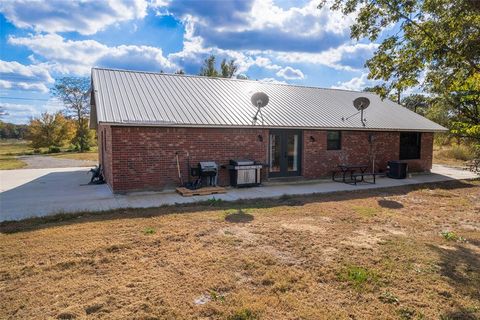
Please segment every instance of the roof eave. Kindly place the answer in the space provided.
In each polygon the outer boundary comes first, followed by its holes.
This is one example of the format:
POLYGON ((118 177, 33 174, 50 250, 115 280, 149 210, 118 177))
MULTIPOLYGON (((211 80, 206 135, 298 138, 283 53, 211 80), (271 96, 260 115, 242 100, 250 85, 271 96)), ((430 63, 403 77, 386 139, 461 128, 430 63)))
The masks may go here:
POLYGON ((114 126, 139 127, 153 127, 176 128, 221 128, 225 129, 232 128, 239 129, 237 128, 256 129, 286 129, 309 130, 333 130, 356 131, 372 131, 379 132, 383 131, 398 132, 447 132, 449 129, 442 127, 437 129, 405 128, 407 129, 399 128, 379 128, 357 127, 307 127, 279 126, 257 125, 213 125, 185 124, 163 123, 128 122, 107 122, 99 121, 99 124, 114 126))

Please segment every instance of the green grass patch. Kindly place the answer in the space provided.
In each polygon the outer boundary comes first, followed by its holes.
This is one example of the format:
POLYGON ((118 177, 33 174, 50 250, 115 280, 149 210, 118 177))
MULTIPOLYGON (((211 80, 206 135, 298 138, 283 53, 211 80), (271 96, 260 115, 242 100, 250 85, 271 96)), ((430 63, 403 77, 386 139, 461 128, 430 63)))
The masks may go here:
POLYGON ((466 239, 458 235, 453 231, 443 231, 442 233, 441 231, 441 235, 445 240, 449 241, 453 241, 462 242, 466 241, 466 239))
POLYGON ((18 169, 22 168, 26 166, 26 163, 20 160, 13 157, 5 156, 4 157, 0 157, 0 170, 7 170, 18 169))
POLYGON ((365 206, 353 206, 352 209, 358 214, 364 217, 370 217, 377 216, 375 215, 381 211, 377 208, 365 206))
POLYGON ((156 233, 156 230, 154 228, 148 227, 144 229, 143 233, 146 235, 151 235, 156 233))
POLYGON ((354 265, 352 265, 347 267, 339 274, 339 278, 341 281, 345 281, 349 283, 353 286, 358 289, 364 289, 368 285, 376 285, 378 282, 378 278, 377 274, 373 271, 363 267, 354 265))
POLYGON ((232 314, 227 317, 228 320, 253 320, 258 319, 258 317, 255 312, 248 308, 244 308, 236 311, 232 314))

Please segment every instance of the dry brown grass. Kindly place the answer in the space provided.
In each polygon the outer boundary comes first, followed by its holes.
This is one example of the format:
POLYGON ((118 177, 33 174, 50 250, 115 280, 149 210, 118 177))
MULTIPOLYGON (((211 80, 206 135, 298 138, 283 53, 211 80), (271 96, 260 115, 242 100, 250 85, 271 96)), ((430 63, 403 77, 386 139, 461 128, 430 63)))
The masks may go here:
POLYGON ((101 214, 87 214, 0 224, 0 318, 25 319, 42 318, 169 319, 436 319, 476 319, 480 314, 480 182, 452 182, 426 186, 299 197, 236 203, 215 203, 141 210, 124 210, 101 214), (467 240, 449 241, 440 235, 441 231, 452 231, 467 240))

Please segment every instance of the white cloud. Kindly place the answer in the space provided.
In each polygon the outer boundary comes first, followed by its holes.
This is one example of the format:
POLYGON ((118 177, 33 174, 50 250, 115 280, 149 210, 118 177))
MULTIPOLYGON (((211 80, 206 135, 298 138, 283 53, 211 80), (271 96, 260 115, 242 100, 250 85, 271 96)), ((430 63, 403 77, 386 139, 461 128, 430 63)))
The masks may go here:
POLYGON ((294 79, 304 79, 304 75, 302 71, 298 69, 295 69, 289 66, 286 67, 280 70, 276 73, 277 76, 282 77, 285 79, 289 80, 294 79))
POLYGON ((360 75, 360 76, 352 78, 351 80, 343 82, 339 82, 335 85, 330 88, 356 91, 361 91, 366 87, 370 87, 375 85, 379 82, 377 81, 368 79, 368 73, 364 73, 360 75))
POLYGON ((354 20, 356 14, 352 14, 346 17, 342 14, 336 11, 332 11, 326 6, 321 9, 317 8, 319 0, 310 0, 307 4, 302 7, 292 7, 284 9, 276 5, 273 0, 254 0, 251 10, 246 18, 250 25, 239 31, 244 31, 250 29, 254 29, 277 28, 285 32, 299 34, 309 36, 313 36, 328 32, 339 34, 346 34, 354 20))
POLYGON ((281 84, 287 84, 287 82, 273 78, 269 77, 271 78, 267 78, 259 79, 260 82, 270 83, 281 84))
POLYGON ((48 92, 47 84, 51 84, 55 81, 50 74, 47 67, 43 64, 29 65, 24 65, 14 61, 6 61, 0 60, 0 88, 14 90, 26 90, 33 91, 48 92))
POLYGON ((30 28, 40 32, 76 32, 86 35, 94 34, 113 24, 134 19, 142 19, 147 13, 148 4, 146 0, 81 0, 27 0, 7 1, 9 0, 0 2, 0 10, 11 23, 20 28, 30 28))
POLYGON ((41 115, 41 113, 46 112, 53 113, 64 109, 63 104, 55 98, 52 98, 39 104, 35 103, 31 104, 25 103, 12 103, 2 102, 1 106, 5 108, 7 115, 4 116, 2 120, 6 122, 20 124, 28 123, 29 119, 37 117, 41 115))
POLYGON ((78 41, 70 40, 65 40, 62 36, 55 34, 38 34, 25 37, 9 37, 8 42, 13 45, 18 45, 25 46, 35 53, 49 61, 48 66, 52 71, 64 74, 89 75, 92 66, 99 66, 121 68, 126 68, 156 71, 162 70, 173 71, 176 66, 163 56, 162 49, 148 46, 123 45, 119 46, 109 47, 94 40, 82 40, 78 41))
POLYGON ((294 52, 271 52, 279 61, 290 63, 307 63, 319 65, 324 65, 335 69, 349 71, 357 71, 363 69, 363 64, 374 52, 378 48, 378 44, 372 43, 366 44, 359 43, 355 44, 344 44, 334 48, 318 53, 294 52))

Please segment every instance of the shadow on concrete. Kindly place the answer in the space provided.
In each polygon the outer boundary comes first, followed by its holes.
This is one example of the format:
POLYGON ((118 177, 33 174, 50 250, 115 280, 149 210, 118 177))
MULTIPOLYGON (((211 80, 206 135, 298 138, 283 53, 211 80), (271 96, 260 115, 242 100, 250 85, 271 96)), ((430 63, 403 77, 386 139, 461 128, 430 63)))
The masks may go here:
MULTIPOLYGON (((209 201, 185 204, 169 205, 152 208, 132 209, 134 208, 107 210, 109 211, 91 212, 61 213, 56 215, 27 219, 19 221, 8 221, 0 223, 0 233, 6 233, 25 232, 58 226, 106 220, 121 219, 143 218, 171 214, 181 214, 185 213, 217 210, 221 211, 234 209, 271 208, 285 206, 301 206, 305 204, 359 199, 378 196, 383 197, 403 195, 416 190, 425 188, 450 190, 475 187, 476 185, 468 181, 451 180, 452 181, 392 187, 381 189, 366 189, 350 191, 342 191, 330 193, 321 193, 295 196, 291 195, 275 198, 229 201, 223 201, 213 204, 209 201)), ((21 202, 21 194, 28 189, 30 183, 41 183, 42 178, 4 193, 15 194, 21 202)), ((88 198, 89 193, 86 192, 76 196, 69 201, 95 201, 96 198, 88 198)), ((52 173, 51 175, 59 179, 63 179, 64 173, 52 173)), ((98 186, 82 186, 77 188, 82 188, 105 187, 105 185, 98 186)), ((47 198, 41 200, 45 203, 52 200, 47 198)), ((107 189, 106 193, 111 192, 107 189)))
POLYGON ((384 208, 395 209, 400 209, 404 207, 404 205, 399 202, 392 200, 381 199, 377 201, 379 205, 384 208))
POLYGON ((68 171, 68 167, 65 171, 51 171, 39 169, 35 170, 30 170, 18 173, 19 169, 12 173, 13 176, 7 176, 6 173, 2 173, 2 188, 9 189, 0 193, 0 220, 17 220, 27 218, 34 215, 34 213, 47 214, 54 212, 61 213, 58 208, 66 208, 63 210, 70 212, 79 211, 79 208, 86 208, 86 204, 98 203, 98 207, 102 207, 102 202, 107 202, 115 200, 107 185, 88 185, 91 177, 88 171, 88 168, 68 171), (22 184, 16 185, 18 180, 23 181, 28 181, 22 184), (15 172, 19 176, 14 176, 15 172))
MULTIPOLYGON (((430 248, 439 255, 440 259, 439 265, 441 275, 447 278, 450 284, 456 291, 469 296, 475 300, 480 300, 480 256, 473 250, 461 244, 455 245, 456 250, 452 250, 444 249, 430 244, 430 248)), ((469 317, 461 319, 469 319, 469 317)), ((459 312, 463 312, 461 309, 459 312)))
POLYGON ((254 216, 250 214, 246 213, 240 209, 235 213, 229 214, 225 217, 225 221, 232 223, 248 223, 254 220, 254 216))

